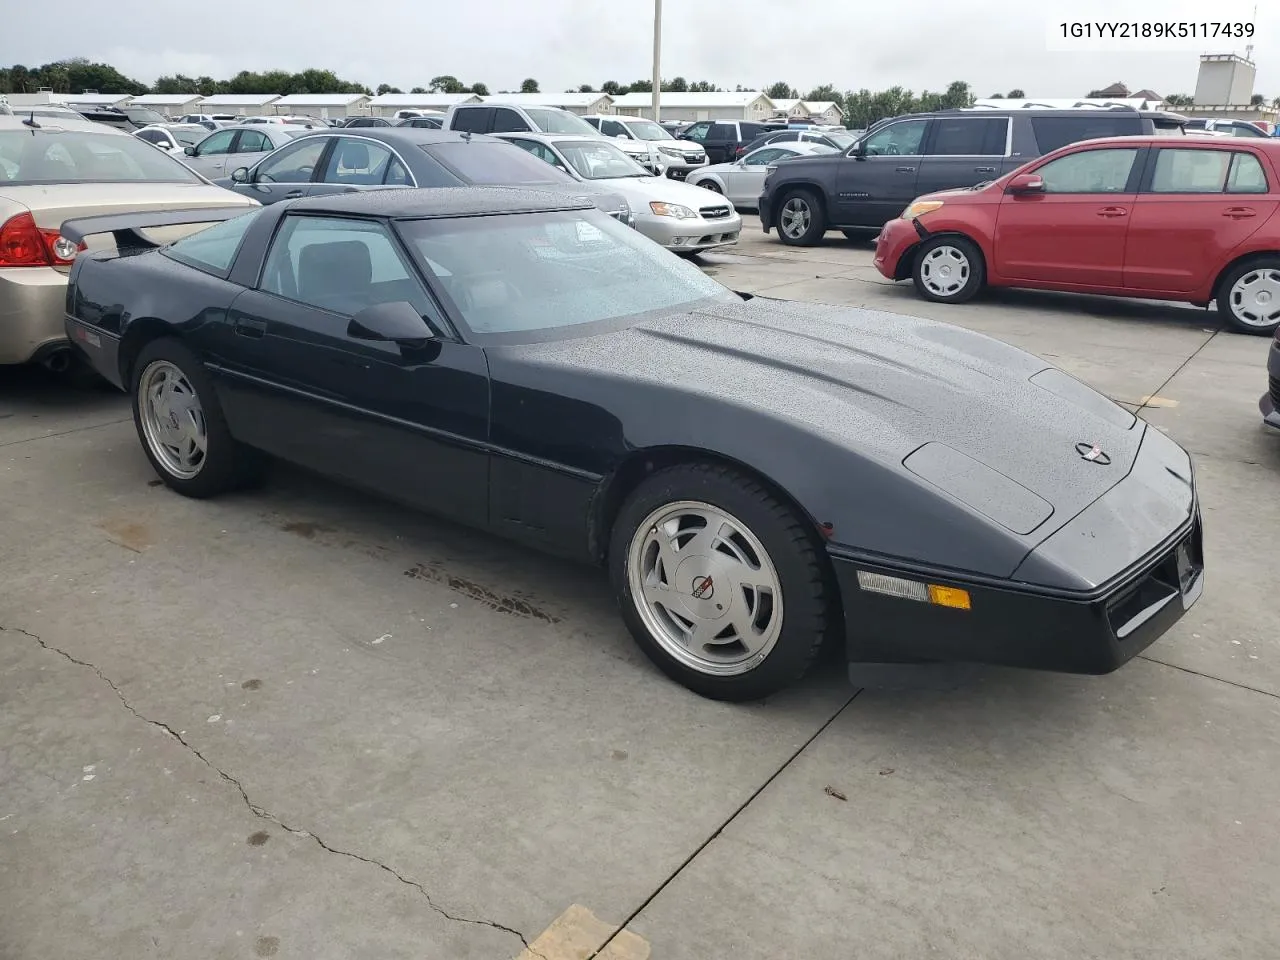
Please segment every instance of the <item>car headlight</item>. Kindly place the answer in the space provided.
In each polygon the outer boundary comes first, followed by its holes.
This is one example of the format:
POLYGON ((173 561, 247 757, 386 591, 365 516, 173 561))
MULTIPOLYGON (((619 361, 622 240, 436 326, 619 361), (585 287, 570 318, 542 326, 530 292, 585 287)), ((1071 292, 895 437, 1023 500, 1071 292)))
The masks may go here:
POLYGON ((654 201, 649 204, 651 212, 658 216, 664 216, 679 219, 692 219, 698 216, 692 209, 682 205, 654 201))
POLYGON ((658 148, 659 152, 664 155, 678 159, 683 159, 683 153, 679 150, 675 148, 662 146, 658 148))
POLYGON ((913 219, 922 215, 940 208, 944 205, 943 201, 931 200, 918 200, 911 203, 902 214, 902 219, 913 219))

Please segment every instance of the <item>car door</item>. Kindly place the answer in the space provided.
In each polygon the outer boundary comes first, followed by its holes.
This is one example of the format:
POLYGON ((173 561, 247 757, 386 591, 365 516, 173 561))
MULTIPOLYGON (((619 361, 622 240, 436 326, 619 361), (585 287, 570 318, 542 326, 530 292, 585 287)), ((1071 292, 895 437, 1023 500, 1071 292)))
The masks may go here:
POLYGON ((1260 158, 1247 149, 1181 147, 1155 148, 1132 208, 1124 255, 1124 285, 1132 289, 1175 293, 1194 291, 1207 283, 1231 257, 1233 251, 1261 227, 1276 210, 1280 199, 1275 185, 1269 183, 1260 158))
POLYGON ((738 134, 737 123, 730 121, 713 121, 710 126, 704 145, 710 163, 718 163, 729 162, 735 159, 734 153, 738 140, 738 134))
POLYGON ((994 239, 994 272, 1007 279, 1061 284, 1118 288, 1123 286, 1125 245, 1146 147, 1104 147, 1080 149, 1025 171, 1043 178, 1044 192, 1004 195, 998 209, 994 239))
POLYGON ((1010 117, 968 116, 939 116, 933 120, 920 162, 915 190, 917 196, 937 191, 966 187, 997 178, 1000 174, 1000 166, 1010 149, 1010 117))
POLYGON ((705 151, 706 148, 706 141, 712 125, 712 121, 701 121, 691 125, 687 128, 679 135, 678 139, 690 141, 702 145, 705 151))
POLYGON ((399 159, 387 145, 371 138, 343 136, 336 138, 320 172, 307 193, 312 196, 413 185, 412 180, 399 159))
POLYGON ((216 178, 229 175, 228 160, 240 131, 234 130, 221 130, 206 137, 194 146, 194 155, 186 159, 193 168, 211 178, 216 178))
POLYGON ((459 341, 387 223, 364 218, 286 214, 267 253, 258 285, 233 302, 228 320, 235 335, 221 376, 228 388, 221 392, 228 417, 243 425, 240 439, 274 455, 467 524, 486 525, 488 517, 488 453, 489 383, 484 351, 459 341), (364 307, 399 301, 411 303, 438 336, 421 349, 358 337, 351 319, 364 307))
POLYGON ((486 132, 492 133, 505 132, 529 132, 531 128, 529 123, 516 111, 510 108, 502 107, 497 107, 492 110, 491 124, 486 132))
POLYGON ((757 204, 763 185, 767 165, 783 158, 794 156, 793 151, 771 144, 748 154, 725 171, 722 175, 726 188, 725 194, 733 203, 753 207, 757 204))
POLYGON ((878 227, 898 216, 918 194, 917 183, 925 139, 931 121, 927 118, 907 118, 885 124, 859 143, 858 153, 839 163, 836 177, 835 220, 840 225, 878 227))
POLYGON ((323 170, 323 163, 332 144, 337 138, 329 136, 305 136, 271 153, 250 170, 248 182, 234 184, 235 190, 266 204, 307 195, 319 170, 323 170))
POLYGON ((474 133, 488 133, 492 108, 485 106, 456 106, 448 119, 448 129, 456 131, 462 131, 474 133))

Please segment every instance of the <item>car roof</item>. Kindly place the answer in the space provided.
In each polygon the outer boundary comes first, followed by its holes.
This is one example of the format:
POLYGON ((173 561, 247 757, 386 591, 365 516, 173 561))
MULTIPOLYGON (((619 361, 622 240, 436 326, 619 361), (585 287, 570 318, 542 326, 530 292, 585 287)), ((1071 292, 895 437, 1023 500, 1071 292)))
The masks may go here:
POLYGON ((484 140, 492 140, 496 138, 478 134, 472 134, 462 131, 409 127, 388 126, 373 126, 371 127, 349 127, 318 129, 302 136, 337 137, 354 137, 379 140, 398 146, 405 146, 457 142, 473 139, 484 140))
POLYGON ((1075 141, 1057 149, 1060 150, 1085 144, 1092 146, 1112 144, 1119 146, 1148 146, 1175 147, 1198 144, 1207 147, 1223 148, 1224 139, 1236 146, 1254 146, 1273 153, 1280 153, 1280 138, 1248 137, 1229 137, 1225 138, 1197 132, 1189 134, 1166 136, 1157 135, 1115 136, 1075 141))
POLYGON ((49 132, 89 132, 107 135, 132 136, 132 131, 127 132, 112 126, 84 119, 42 116, 37 113, 36 120, 38 128, 30 127, 25 121, 29 119, 31 113, 15 111, 14 115, 0 115, 0 130, 18 130, 29 131, 37 129, 49 132))
POLYGON ((411 190, 375 190, 306 198, 285 202, 290 210, 311 213, 351 214, 402 219, 428 219, 595 209, 591 201, 564 193, 527 188, 466 186, 411 190))
MULTIPOLYGON (((574 141, 590 141, 594 142, 600 140, 611 143, 615 142, 607 137, 597 137, 582 133, 557 133, 551 134, 534 131, 514 131, 508 132, 504 131, 503 134, 516 137, 550 143, 574 141)), ((501 135, 495 134, 496 139, 501 135)))

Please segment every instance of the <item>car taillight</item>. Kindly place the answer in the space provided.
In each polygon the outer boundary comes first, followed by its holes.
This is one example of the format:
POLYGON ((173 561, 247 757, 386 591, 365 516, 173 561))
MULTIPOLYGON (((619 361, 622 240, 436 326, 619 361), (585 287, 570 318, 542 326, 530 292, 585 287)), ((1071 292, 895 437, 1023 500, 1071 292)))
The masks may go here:
POLYGON ((84 243, 77 245, 62 237, 59 231, 39 228, 30 213, 22 213, 11 218, 0 226, 0 267, 47 266, 63 266, 73 263, 77 253, 85 249, 84 243))

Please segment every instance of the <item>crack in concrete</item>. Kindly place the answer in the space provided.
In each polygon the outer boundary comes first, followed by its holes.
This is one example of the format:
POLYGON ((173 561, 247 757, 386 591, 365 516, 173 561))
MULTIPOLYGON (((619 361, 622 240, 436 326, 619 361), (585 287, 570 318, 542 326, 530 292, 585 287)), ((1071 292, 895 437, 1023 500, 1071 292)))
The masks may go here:
POLYGON ((254 816, 275 824, 293 835, 311 839, 324 851, 374 866, 389 874, 401 883, 414 888, 424 898, 431 909, 449 921, 492 928, 512 935, 519 939, 524 949, 543 960, 547 958, 531 948, 528 940, 520 931, 497 922, 454 915, 437 904, 422 884, 402 874, 392 867, 376 859, 332 846, 314 833, 290 825, 252 800, 241 783, 212 762, 199 750, 168 724, 145 716, 133 706, 114 682, 92 663, 79 659, 22 628, 0 627, 0 631, 18 633, 35 641, 41 647, 91 671, 111 689, 122 704, 134 717, 159 729, 184 747, 226 782, 234 786, 246 806, 254 816))

